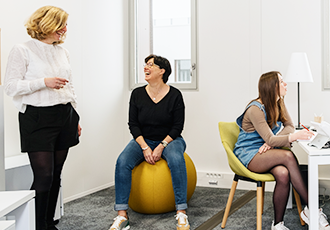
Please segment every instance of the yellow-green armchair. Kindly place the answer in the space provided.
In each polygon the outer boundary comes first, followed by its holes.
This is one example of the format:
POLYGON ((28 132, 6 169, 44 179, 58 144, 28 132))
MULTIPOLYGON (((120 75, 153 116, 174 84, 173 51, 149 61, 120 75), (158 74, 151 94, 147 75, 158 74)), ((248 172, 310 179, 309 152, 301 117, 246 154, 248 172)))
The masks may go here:
MULTIPOLYGON (((261 174, 252 172, 245 167, 236 156, 233 152, 234 147, 238 137, 240 131, 238 125, 234 122, 219 122, 219 129, 221 140, 227 154, 229 166, 235 174, 230 192, 227 203, 221 226, 223 228, 225 228, 226 223, 230 210, 235 192, 237 185, 239 180, 254 182, 257 184, 257 230, 262 230, 262 218, 264 199, 264 194, 265 182, 270 181, 274 181, 275 179, 272 174, 268 173, 263 173, 261 174)), ((294 193, 297 205, 298 213, 300 213, 302 209, 299 195, 298 195, 294 189, 294 193)), ((305 224, 302 219, 300 219, 303 226, 305 224)))

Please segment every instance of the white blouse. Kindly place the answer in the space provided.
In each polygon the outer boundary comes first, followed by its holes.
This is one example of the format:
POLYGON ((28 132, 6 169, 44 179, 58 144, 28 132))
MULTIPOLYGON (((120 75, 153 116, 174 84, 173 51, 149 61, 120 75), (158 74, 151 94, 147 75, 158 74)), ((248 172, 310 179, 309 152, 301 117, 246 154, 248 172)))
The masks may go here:
POLYGON ((20 112, 24 113, 26 109, 26 105, 40 106, 40 107, 57 105, 58 104, 66 104, 70 102, 76 109, 76 97, 72 81, 72 75, 68 51, 64 48, 58 45, 47 44, 36 39, 34 39, 22 44, 15 45, 9 55, 7 67, 4 80, 4 88, 7 95, 13 97, 13 101, 15 106, 20 112), (51 78, 53 77, 59 77, 67 79, 69 81, 62 89, 54 89, 46 87, 44 80, 44 78, 51 78))

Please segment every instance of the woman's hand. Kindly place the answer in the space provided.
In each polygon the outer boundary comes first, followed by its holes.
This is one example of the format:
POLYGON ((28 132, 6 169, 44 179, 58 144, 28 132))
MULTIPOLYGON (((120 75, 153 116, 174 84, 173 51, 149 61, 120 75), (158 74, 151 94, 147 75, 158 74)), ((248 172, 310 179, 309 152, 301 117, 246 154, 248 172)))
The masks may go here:
POLYGON ((78 135, 81 136, 81 133, 82 129, 79 123, 78 126, 78 135))
POLYGON ((143 152, 145 160, 150 164, 154 165, 155 163, 153 156, 153 152, 150 147, 145 150, 143 152))
POLYGON ((70 82, 67 79, 58 77, 53 77, 55 78, 45 78, 44 80, 45 84, 48 88, 59 89, 63 88, 66 84, 66 83, 70 82))
POLYGON ((301 130, 291 134, 290 137, 289 141, 291 142, 295 141, 299 139, 303 140, 307 140, 311 139, 314 134, 314 133, 305 129, 301 130))
POLYGON ((164 148, 162 144, 160 144, 153 150, 152 157, 153 155, 153 160, 156 162, 160 160, 162 153, 164 148))
POLYGON ((270 148, 271 150, 271 146, 270 146, 266 143, 265 143, 260 147, 258 152, 261 154, 269 150, 270 148))

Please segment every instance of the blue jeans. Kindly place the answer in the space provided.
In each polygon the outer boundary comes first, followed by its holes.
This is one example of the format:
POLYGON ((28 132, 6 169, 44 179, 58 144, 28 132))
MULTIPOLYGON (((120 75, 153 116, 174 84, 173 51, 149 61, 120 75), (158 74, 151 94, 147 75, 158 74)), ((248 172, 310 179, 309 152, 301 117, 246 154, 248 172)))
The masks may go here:
MULTIPOLYGON (((133 139, 128 144, 117 159, 115 174, 115 181, 116 203, 114 207, 114 211, 127 210, 128 208, 128 203, 131 187, 132 172, 133 168, 141 163, 145 160, 142 149, 138 143, 133 139)), ((184 157, 184 152, 186 148, 186 144, 183 138, 179 137, 168 144, 168 146, 164 149, 161 157, 166 161, 171 172, 172 182, 175 197, 176 209, 179 210, 183 210, 187 209, 187 178, 186 167, 184 157)), ((154 141, 146 139, 145 141, 152 150, 157 147, 161 141, 154 141)))

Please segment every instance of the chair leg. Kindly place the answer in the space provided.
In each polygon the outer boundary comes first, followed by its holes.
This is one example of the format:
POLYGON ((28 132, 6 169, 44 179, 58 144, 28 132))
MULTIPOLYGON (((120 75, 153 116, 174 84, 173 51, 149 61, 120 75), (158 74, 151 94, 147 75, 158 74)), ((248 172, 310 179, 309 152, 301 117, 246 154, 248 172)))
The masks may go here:
POLYGON ((262 215, 264 210, 263 207, 264 209, 264 204, 265 190, 265 182, 262 182, 262 205, 261 203, 262 209, 262 215))
POLYGON ((238 182, 234 180, 232 184, 232 185, 229 195, 227 202, 226 207, 223 218, 221 226, 221 228, 225 228, 226 222, 229 215, 230 210, 232 203, 233 199, 236 189, 238 182))
POLYGON ((262 230, 262 212, 263 206, 262 208, 263 200, 263 187, 260 183, 260 186, 258 181, 257 194, 257 230, 262 230))
POLYGON ((293 187, 294 196, 296 201, 296 202, 298 213, 302 227, 303 225, 304 227, 305 223, 302 219, 300 215, 300 214, 302 211, 302 209, 300 197, 299 195, 293 187))

